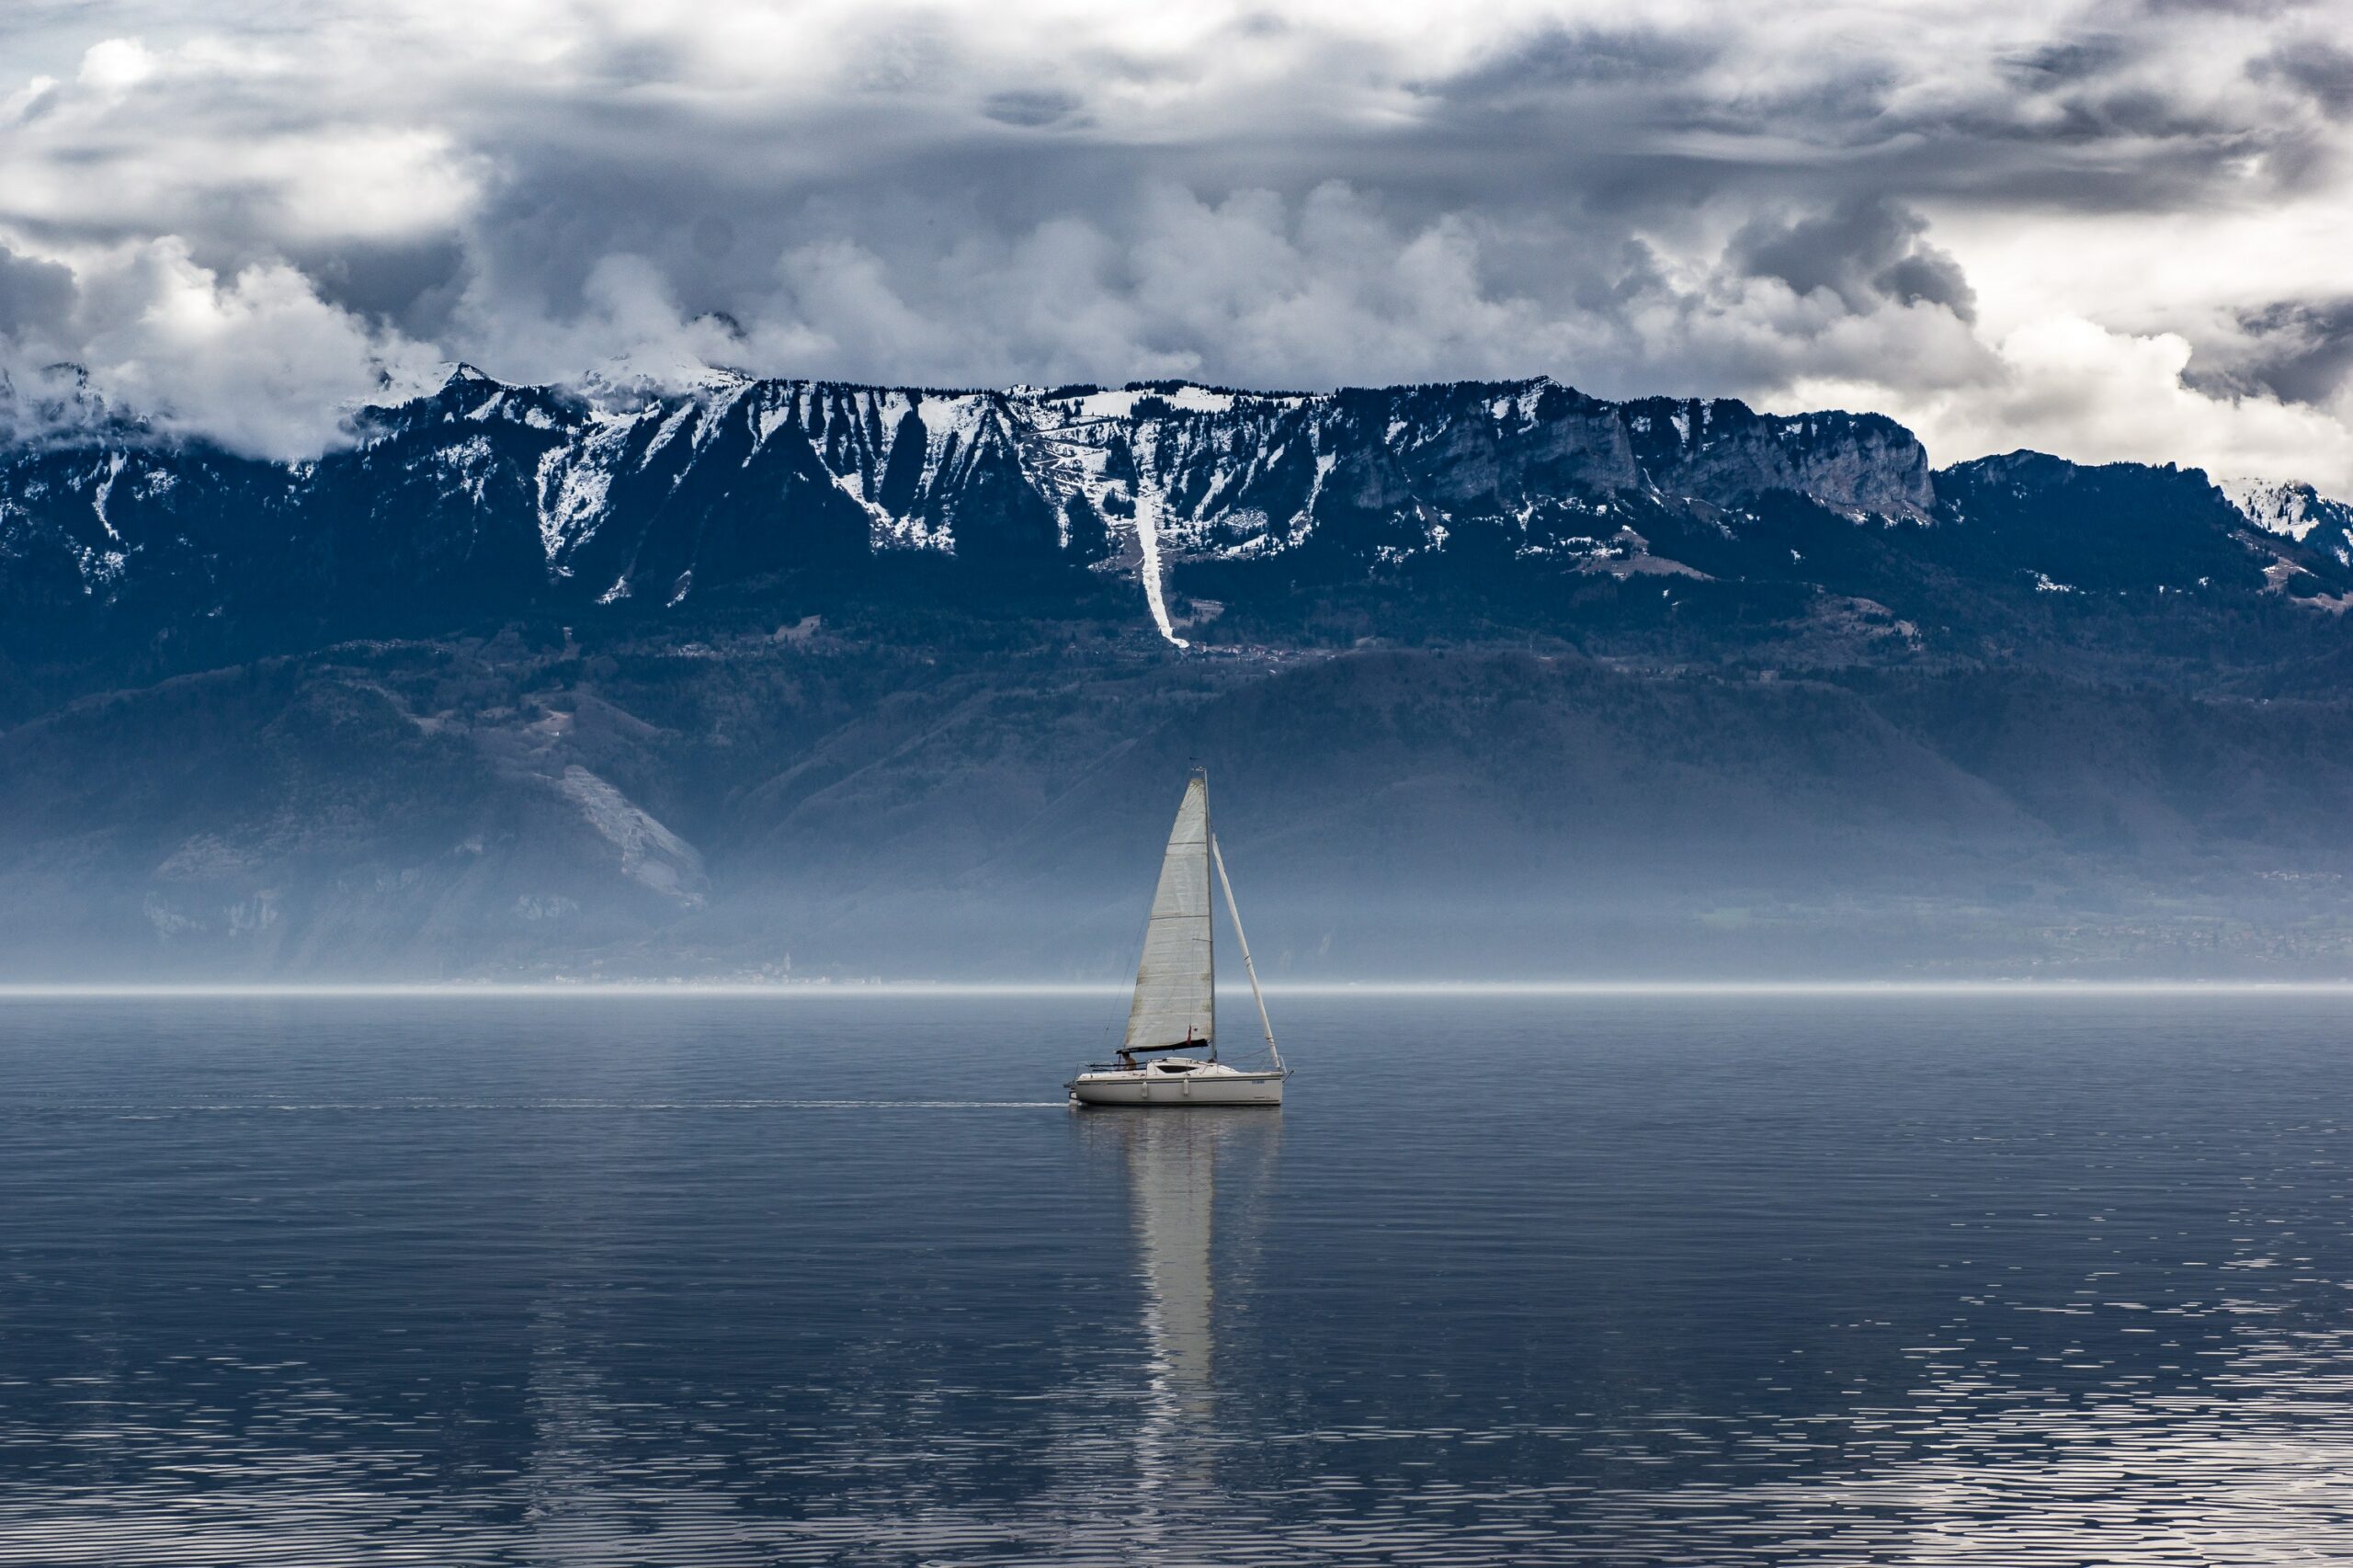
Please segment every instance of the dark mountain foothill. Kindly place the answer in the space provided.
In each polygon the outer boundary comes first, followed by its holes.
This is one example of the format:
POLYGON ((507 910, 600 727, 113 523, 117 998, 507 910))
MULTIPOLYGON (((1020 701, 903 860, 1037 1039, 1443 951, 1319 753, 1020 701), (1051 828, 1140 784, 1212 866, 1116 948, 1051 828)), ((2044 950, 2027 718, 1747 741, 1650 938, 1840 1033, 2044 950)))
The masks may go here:
POLYGON ((1765 415, 1726 400, 1601 401, 1547 380, 1274 394, 1172 383, 951 392, 733 378, 618 407, 460 369, 429 397, 359 415, 347 447, 285 466, 114 423, 0 452, 0 979, 811 977, 1112 979, 1132 960, 1150 870, 1185 768, 1206 762, 1271 977, 2290 976, 2353 971, 2344 825, 2353 796, 2353 510, 2302 486, 2015 453, 1933 471, 1912 434, 1875 415, 1765 415))

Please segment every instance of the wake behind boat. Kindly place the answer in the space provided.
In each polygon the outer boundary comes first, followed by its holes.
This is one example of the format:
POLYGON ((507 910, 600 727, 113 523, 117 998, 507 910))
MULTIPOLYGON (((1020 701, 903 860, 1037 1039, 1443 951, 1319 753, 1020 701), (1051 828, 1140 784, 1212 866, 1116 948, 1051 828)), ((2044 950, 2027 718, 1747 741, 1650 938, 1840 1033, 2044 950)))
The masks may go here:
POLYGON ((1188 783, 1168 840, 1144 939, 1130 1019, 1116 1062, 1091 1065, 1066 1085, 1074 1104, 1089 1106, 1280 1106, 1288 1071, 1281 1062, 1243 930, 1230 880, 1210 823, 1205 773, 1198 771, 1188 783), (1211 888, 1212 867, 1222 889, 1262 1027, 1269 1065, 1242 1069, 1219 1061, 1216 1045, 1214 962, 1211 888), (1203 1055, 1165 1056, 1176 1051, 1203 1051, 1203 1055))

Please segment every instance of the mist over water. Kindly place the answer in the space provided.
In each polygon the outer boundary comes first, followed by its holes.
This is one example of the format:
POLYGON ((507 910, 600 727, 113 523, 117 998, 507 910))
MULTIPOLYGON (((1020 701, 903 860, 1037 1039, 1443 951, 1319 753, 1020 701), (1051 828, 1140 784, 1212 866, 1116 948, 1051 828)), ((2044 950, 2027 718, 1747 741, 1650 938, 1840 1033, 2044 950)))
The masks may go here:
POLYGON ((1091 995, 247 996, 0 1000, 0 1563, 1234 1562, 2271 1562, 2353 1561, 2353 1131, 2342 1107, 2351 999, 2322 994, 1290 995, 1275 1017, 1299 1075, 1280 1113, 1074 1113, 1059 1085, 1118 1029, 1118 999, 1091 995))

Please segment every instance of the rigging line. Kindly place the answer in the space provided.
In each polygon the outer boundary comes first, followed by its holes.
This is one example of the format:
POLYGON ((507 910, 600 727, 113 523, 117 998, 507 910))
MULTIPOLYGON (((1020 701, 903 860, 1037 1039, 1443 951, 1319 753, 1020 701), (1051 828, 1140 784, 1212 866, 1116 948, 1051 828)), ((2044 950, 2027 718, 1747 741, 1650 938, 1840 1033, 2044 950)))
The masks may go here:
POLYGON ((1217 840, 1212 833, 1209 836, 1211 856, 1235 930, 1237 941, 1260 1018, 1265 1039, 1275 1067, 1279 1072, 1282 1065, 1242 925, 1231 883, 1217 840))

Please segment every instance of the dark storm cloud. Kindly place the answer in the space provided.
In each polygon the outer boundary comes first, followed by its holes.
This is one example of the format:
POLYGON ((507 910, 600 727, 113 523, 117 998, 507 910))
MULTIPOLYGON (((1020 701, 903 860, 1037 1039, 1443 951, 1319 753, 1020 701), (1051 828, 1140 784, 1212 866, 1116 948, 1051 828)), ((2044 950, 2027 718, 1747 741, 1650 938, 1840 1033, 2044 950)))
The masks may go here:
POLYGON ((2248 74, 2259 83, 2282 85, 2304 93, 2333 119, 2341 119, 2353 115, 2353 51, 2322 37, 2309 37, 2286 44, 2253 61, 2248 74))
POLYGON ((2233 324, 2236 330, 2200 348, 2184 377, 2190 384, 2228 395, 2265 393, 2295 403, 2326 403, 2353 381, 2353 296, 2331 300, 2284 301, 2237 313, 2233 324))
POLYGON ((1706 39, 1641 28, 1612 29, 1550 28, 1500 50, 1451 76, 1412 82, 1413 91, 1461 110, 1510 108, 1527 106, 1599 84, 1655 84, 1685 78, 1717 57, 1721 45, 1706 39))
POLYGON ((1760 216, 1735 233, 1727 256, 1744 276, 1779 278, 1801 295, 1823 289, 1837 295, 1850 311, 1864 312, 1888 299, 1905 305, 1924 302, 1943 306, 1965 322, 1975 319, 1975 298, 1957 261, 1924 240, 1927 220, 1884 199, 1847 201, 1821 215, 1788 221, 1760 216))
POLYGON ((22 257, 0 245, 0 335, 14 337, 37 330, 55 335, 64 326, 74 300, 74 276, 69 268, 54 263, 22 257))
POLYGON ((2111 34, 2072 38, 2049 42, 2004 60, 2004 68, 2021 85, 2032 89, 2050 90, 2098 80, 2109 75, 2136 53, 2122 37, 2111 34))
POLYGON ((1080 108, 1083 102, 1076 95, 1055 89, 1012 89, 990 94, 983 102, 983 112, 987 118, 1007 125, 1028 128, 1044 127, 1071 119, 1080 108))
POLYGON ((1593 210, 1637 212, 1724 199, 1769 206, 1801 197, 1817 205, 1878 198, 1917 206, 1924 199, 2123 211, 2174 210, 2253 178, 2288 187, 2311 171, 2309 126, 2245 94, 2236 98, 2194 88, 2180 72, 2181 28, 2070 26, 2065 8, 2052 7, 2040 40, 1940 60, 1925 28, 1915 49, 1852 50, 1830 25, 1813 41, 1784 27, 1543 28, 1502 45, 1451 74, 1412 80, 1425 115, 1401 161, 1410 184, 1422 150, 1444 145, 1454 156, 1436 173, 1459 181, 1472 164, 1490 200, 1567 198, 1593 210), (1757 47, 1777 33, 1791 34, 1778 50, 1757 47))

